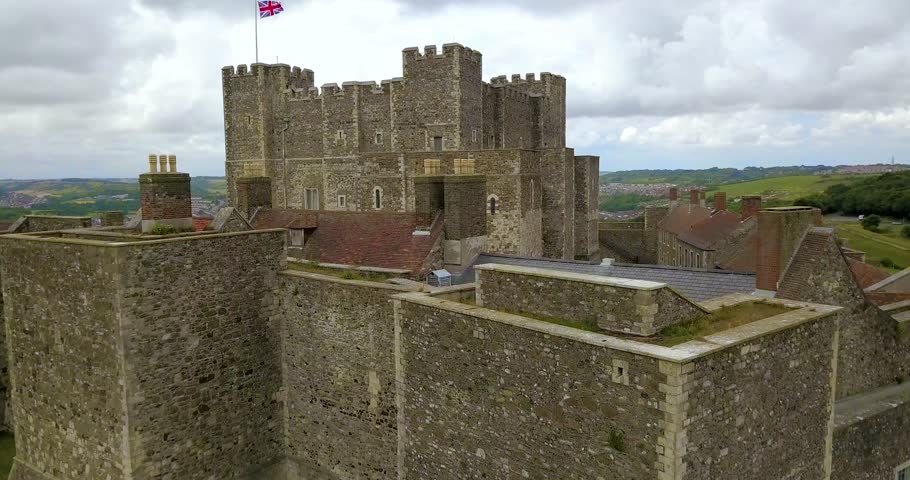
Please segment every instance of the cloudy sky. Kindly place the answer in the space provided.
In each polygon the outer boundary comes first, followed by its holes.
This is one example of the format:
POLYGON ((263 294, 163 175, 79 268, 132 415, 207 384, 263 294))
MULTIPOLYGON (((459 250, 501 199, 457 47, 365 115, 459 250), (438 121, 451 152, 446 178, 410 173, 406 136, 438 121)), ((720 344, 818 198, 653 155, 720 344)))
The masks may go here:
MULTIPOLYGON (((405 47, 458 42, 483 52, 485 79, 502 74, 548 71, 564 75, 568 82, 568 141, 580 153, 601 154, 601 170, 758 165, 868 163, 896 160, 910 163, 910 1, 904 0, 527 0, 348 0, 343 2, 285 0, 286 13, 260 23, 260 54, 263 61, 288 63, 315 70, 317 84, 358 80, 379 80, 401 75, 401 50, 405 47)), ((174 152, 181 158, 182 169, 196 175, 223 175, 223 132, 220 67, 253 62, 254 0, 187 1, 183 0, 56 0, 37 15, 29 2, 7 2, 0 30, 0 178, 131 177, 143 170, 148 152, 174 152)))

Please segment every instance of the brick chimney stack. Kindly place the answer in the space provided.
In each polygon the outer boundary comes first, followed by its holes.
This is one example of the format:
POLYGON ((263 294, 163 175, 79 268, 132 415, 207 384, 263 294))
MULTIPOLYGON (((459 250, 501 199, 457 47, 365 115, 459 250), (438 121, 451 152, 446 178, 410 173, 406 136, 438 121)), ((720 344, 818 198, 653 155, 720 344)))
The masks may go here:
POLYGON ((706 192, 703 190, 699 190, 699 205, 702 207, 706 207, 706 192))
POLYGON ((750 217, 757 216, 762 207, 762 196, 744 196, 740 199, 742 203, 741 210, 742 219, 744 220, 750 217))
POLYGON ((674 208, 678 205, 679 195, 679 190, 677 186, 673 186, 669 188, 669 193, 670 209, 674 208))
POLYGON ((756 248, 756 287, 760 290, 773 292, 777 290, 780 279, 785 273, 791 258, 798 248, 807 230, 812 227, 821 225, 821 213, 819 209, 810 207, 779 207, 760 210, 757 214, 758 224, 756 248))
POLYGON ((723 211, 727 210, 727 197, 726 192, 716 192, 714 199, 714 209, 718 211, 723 211))
POLYGON ((180 231, 189 231, 193 229, 191 191, 191 182, 189 174, 177 172, 176 155, 163 155, 157 156, 157 172, 156 168, 155 155, 149 155, 149 172, 139 176, 142 217, 142 233, 150 233, 156 225, 169 225, 180 231))
POLYGON ((701 199, 701 194, 699 190, 697 189, 691 189, 690 192, 690 205, 697 205, 700 203, 701 199))

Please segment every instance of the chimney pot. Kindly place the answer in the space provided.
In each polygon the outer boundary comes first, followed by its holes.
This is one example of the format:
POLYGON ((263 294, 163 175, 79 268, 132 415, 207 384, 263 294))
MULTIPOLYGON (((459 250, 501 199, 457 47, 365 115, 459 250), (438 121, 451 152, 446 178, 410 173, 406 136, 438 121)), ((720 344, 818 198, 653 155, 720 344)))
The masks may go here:
POLYGON ((159 155, 158 159, 159 161, 159 172, 162 173, 167 173, 167 156, 165 155, 159 155))
POLYGON ((177 160, 176 155, 170 155, 168 156, 169 168, 169 172, 172 173, 177 173, 177 160))
POLYGON ((149 154, 148 156, 149 168, 149 173, 157 173, 157 156, 154 154, 149 154))

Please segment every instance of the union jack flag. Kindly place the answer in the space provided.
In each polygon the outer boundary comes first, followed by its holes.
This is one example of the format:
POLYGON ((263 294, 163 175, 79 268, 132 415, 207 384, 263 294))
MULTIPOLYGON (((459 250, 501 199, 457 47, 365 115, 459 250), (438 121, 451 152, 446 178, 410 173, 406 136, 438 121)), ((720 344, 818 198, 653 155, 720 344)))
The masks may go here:
POLYGON ((283 8, 280 2, 268 1, 258 1, 259 12, 260 18, 264 18, 276 15, 283 12, 283 8))

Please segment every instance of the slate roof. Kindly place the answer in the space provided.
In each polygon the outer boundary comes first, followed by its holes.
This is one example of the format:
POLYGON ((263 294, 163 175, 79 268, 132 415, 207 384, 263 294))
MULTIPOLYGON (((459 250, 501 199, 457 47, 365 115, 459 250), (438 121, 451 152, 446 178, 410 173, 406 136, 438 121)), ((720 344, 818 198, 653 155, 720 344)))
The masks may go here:
POLYGON ((481 254, 475 264, 492 263, 558 270, 586 274, 666 283, 691 299, 697 301, 701 301, 734 293, 750 294, 756 290, 756 274, 652 265, 622 264, 605 265, 574 261, 481 254))

